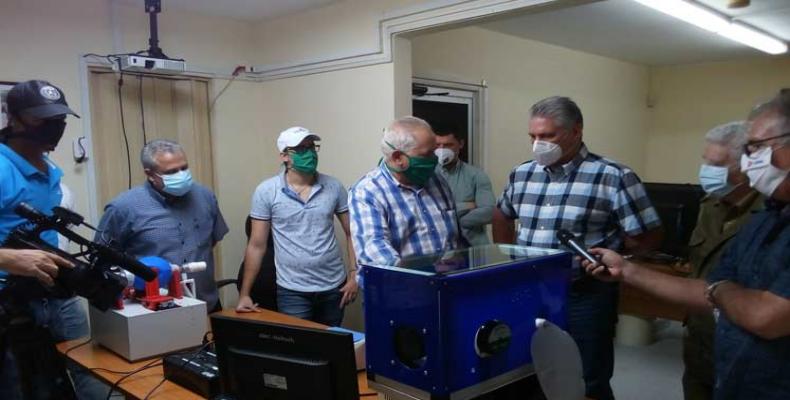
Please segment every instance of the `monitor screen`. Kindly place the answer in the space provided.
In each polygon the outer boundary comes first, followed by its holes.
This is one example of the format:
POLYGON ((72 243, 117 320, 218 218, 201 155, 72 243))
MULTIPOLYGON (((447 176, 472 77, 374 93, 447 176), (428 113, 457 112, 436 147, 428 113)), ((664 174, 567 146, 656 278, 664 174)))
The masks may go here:
POLYGON ((273 400, 332 400, 359 399, 359 392, 352 335, 348 333, 286 325, 217 315, 211 315, 211 322, 221 380, 223 394, 229 398, 273 400))
POLYGON ((705 193, 699 185, 687 184, 655 183, 644 183, 647 194, 660 217, 664 231, 664 239, 659 250, 664 253, 677 257, 686 258, 688 254, 688 244, 697 222, 700 202, 705 193))

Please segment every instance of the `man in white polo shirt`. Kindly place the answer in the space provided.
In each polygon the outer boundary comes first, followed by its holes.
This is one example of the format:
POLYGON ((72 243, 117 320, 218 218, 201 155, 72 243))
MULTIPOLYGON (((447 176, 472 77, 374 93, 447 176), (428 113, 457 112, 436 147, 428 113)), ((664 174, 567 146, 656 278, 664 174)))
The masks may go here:
POLYGON ((244 274, 237 311, 242 312, 257 311, 257 305, 252 302, 249 294, 260 268, 261 260, 267 249, 268 234, 273 233, 277 282, 277 304, 279 312, 331 326, 339 326, 343 317, 343 307, 355 299, 358 290, 353 265, 347 273, 335 235, 333 216, 338 218, 346 236, 349 260, 355 260, 350 234, 346 188, 337 179, 317 172, 319 136, 302 127, 292 127, 282 132, 276 142, 284 168, 281 173, 261 183, 253 195, 250 215, 252 219, 251 236, 245 253, 244 274))

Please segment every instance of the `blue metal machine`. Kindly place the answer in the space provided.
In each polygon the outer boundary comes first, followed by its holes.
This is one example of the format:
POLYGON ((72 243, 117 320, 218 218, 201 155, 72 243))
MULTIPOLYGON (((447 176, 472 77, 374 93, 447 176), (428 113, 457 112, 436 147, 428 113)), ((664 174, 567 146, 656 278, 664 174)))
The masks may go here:
POLYGON ((437 255, 403 259, 400 266, 363 266, 365 305, 367 371, 371 386, 382 391, 402 395, 396 397, 423 399, 470 399, 533 373, 530 345, 537 317, 549 320, 562 328, 566 326, 566 297, 571 279, 571 254, 558 250, 506 245, 478 246, 437 255))

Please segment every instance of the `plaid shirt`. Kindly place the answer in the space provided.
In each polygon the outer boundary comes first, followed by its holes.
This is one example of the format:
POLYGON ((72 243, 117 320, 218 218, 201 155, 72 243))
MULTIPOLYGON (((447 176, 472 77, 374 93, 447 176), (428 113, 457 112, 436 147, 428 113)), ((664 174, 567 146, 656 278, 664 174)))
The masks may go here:
POLYGON ((350 189, 349 198, 350 225, 353 243, 359 265, 394 266, 404 257, 437 253, 457 248, 459 239, 456 210, 452 192, 445 180, 438 174, 431 178, 425 187, 420 189, 400 184, 382 162, 379 167, 369 172, 350 189))
POLYGON ((512 171, 507 185, 497 205, 505 216, 519 220, 518 243, 523 245, 553 248, 561 248, 556 232, 565 228, 584 240, 585 245, 618 249, 623 245, 623 234, 634 236, 660 226, 659 217, 653 208, 637 175, 627 167, 589 152, 583 143, 578 155, 565 165, 548 168, 531 161, 521 164, 512 171))

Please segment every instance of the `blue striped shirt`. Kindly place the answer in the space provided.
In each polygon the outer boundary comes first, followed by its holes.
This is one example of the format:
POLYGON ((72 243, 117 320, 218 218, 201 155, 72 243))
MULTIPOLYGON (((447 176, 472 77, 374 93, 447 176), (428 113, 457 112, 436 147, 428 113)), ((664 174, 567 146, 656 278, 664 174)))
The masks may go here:
POLYGON ((629 168, 616 162, 590 153, 583 144, 576 157, 564 165, 548 168, 531 161, 521 164, 511 172, 509 180, 497 205, 505 216, 519 220, 518 243, 522 245, 560 249, 557 233, 560 229, 566 229, 584 240, 584 245, 620 249, 623 244, 623 234, 635 236, 660 226, 660 220, 650 201, 638 176, 629 168))
POLYGON ((371 171, 358 181, 349 191, 349 206, 351 231, 353 243, 359 265, 394 266, 404 257, 437 253, 457 248, 459 241, 459 232, 455 205, 452 193, 446 181, 438 174, 431 178, 423 189, 401 184, 394 178, 383 162, 377 168, 371 171))
POLYGON ((213 248, 228 232, 228 228, 219 209, 216 197, 209 189, 196 183, 187 194, 178 198, 165 197, 147 182, 120 194, 105 206, 104 213, 100 221, 95 240, 111 245, 133 257, 158 256, 174 264, 183 264, 189 262, 206 261, 207 267, 205 271, 192 273, 188 275, 195 280, 198 298, 206 302, 208 311, 215 309, 218 299, 218 294, 215 279, 213 248))

